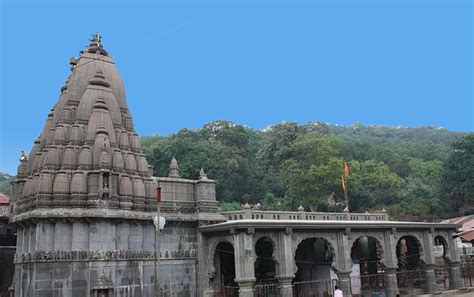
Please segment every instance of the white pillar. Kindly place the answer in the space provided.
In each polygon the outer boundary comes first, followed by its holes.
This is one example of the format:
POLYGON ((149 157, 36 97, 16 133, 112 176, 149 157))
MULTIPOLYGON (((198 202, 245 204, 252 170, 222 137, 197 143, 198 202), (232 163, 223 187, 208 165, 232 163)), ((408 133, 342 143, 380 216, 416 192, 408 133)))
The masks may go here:
POLYGON ((253 288, 255 281, 254 265, 255 261, 255 254, 253 242, 253 229, 247 229, 247 230, 234 233, 235 265, 236 275, 235 282, 237 282, 239 286, 239 297, 254 297, 254 288, 253 288))
POLYGON ((280 290, 280 296, 292 296, 293 294, 292 280, 293 280, 295 276, 294 267, 295 264, 294 259, 294 254, 292 242, 292 228, 287 228, 280 232, 277 244, 279 253, 278 258, 279 263, 276 277, 278 281, 280 290))

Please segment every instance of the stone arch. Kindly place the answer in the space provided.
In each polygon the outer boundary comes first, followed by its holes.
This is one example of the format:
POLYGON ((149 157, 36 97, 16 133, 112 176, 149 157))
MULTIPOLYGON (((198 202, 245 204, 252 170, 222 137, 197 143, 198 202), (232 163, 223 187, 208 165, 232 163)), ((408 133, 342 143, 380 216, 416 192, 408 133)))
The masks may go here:
MULTIPOLYGON (((222 237, 217 237, 213 238, 208 241, 209 253, 209 258, 207 258, 211 260, 213 259, 215 254, 215 250, 218 244, 222 242, 228 242, 233 246, 234 246, 233 237, 231 236, 220 236, 222 237)), ((209 263, 212 263, 212 261, 209 261, 209 263)))
POLYGON ((273 259, 278 265, 279 263, 280 249, 277 243, 278 243, 278 239, 277 238, 274 234, 268 233, 260 233, 254 237, 254 243, 253 241, 254 248, 259 240, 263 238, 265 238, 272 244, 273 248, 273 259))
POLYGON ((434 268, 436 280, 437 284, 442 284, 445 290, 451 287, 450 278, 449 264, 450 260, 450 251, 448 242, 443 235, 438 234, 433 237, 434 250, 434 254, 435 264, 434 268), (438 248, 442 247, 441 252, 438 248))
POLYGON ((258 282, 276 282, 276 278, 277 264, 275 256, 275 248, 276 244, 270 237, 264 236, 260 236, 256 241, 254 246, 255 248, 255 256, 256 254, 254 265, 255 276, 258 282))
POLYGON ((233 284, 236 275, 235 266, 235 251, 233 243, 230 241, 225 239, 223 240, 219 240, 212 244, 213 248, 211 250, 211 258, 210 267, 209 278, 210 282, 215 285, 219 285, 221 284, 226 285, 233 284))
POLYGON ((401 290, 405 288, 424 288, 425 284, 424 278, 425 274, 423 270, 424 263, 423 259, 423 248, 422 241, 416 236, 412 234, 400 236, 399 235, 396 247, 396 254, 398 261, 398 271, 397 275, 398 285, 401 290))
POLYGON ((232 236, 226 236, 224 237, 219 237, 213 238, 208 241, 208 256, 207 260, 208 266, 208 271, 209 281, 210 279, 211 283, 215 276, 216 272, 215 264, 214 262, 216 251, 217 246, 222 242, 227 242, 233 246, 234 246, 234 244, 232 236))
POLYGON ((329 280, 336 256, 335 249, 326 238, 318 236, 310 236, 301 240, 295 249, 294 256, 295 266, 297 267, 295 275, 295 281, 307 281, 319 279, 329 280))
POLYGON ((422 241, 419 240, 419 238, 413 235, 403 235, 405 236, 400 236, 397 242, 396 253, 398 260, 398 266, 399 270, 414 270, 420 268, 424 262, 422 241))
POLYGON ((348 240, 351 247, 352 248, 356 241, 360 238, 366 236, 374 238, 377 242, 377 246, 379 243, 382 251, 382 255, 381 262, 385 264, 389 255, 386 252, 386 248, 385 244, 384 237, 385 236, 383 232, 353 232, 348 240))
POLYGON ((382 244, 379 239, 373 236, 359 236, 352 241, 351 250, 351 257, 352 261, 358 260, 360 263, 361 274, 378 274, 384 272, 384 249, 382 244))
POLYGON ((450 250, 449 246, 448 241, 444 235, 438 234, 434 236, 434 240, 433 244, 436 246, 441 246, 443 247, 442 256, 444 259, 449 261, 451 257, 450 256, 450 250))
POLYGON ((315 233, 301 233, 297 234, 293 234, 293 259, 296 255, 296 251, 301 242, 307 239, 315 238, 319 238, 328 242, 332 248, 334 252, 333 259, 333 266, 337 266, 340 257, 339 256, 335 251, 336 251, 337 243, 335 236, 335 234, 315 233))
MULTIPOLYGON (((417 241, 416 242, 419 248, 420 259, 422 262, 426 262, 426 256, 424 252, 424 247, 423 240, 421 236, 421 235, 414 233, 401 233, 396 235, 395 237, 397 245, 397 252, 398 250, 398 245, 401 239, 404 238, 408 237, 412 238, 417 241)), ((397 253, 397 258, 398 256, 398 251, 397 253)))

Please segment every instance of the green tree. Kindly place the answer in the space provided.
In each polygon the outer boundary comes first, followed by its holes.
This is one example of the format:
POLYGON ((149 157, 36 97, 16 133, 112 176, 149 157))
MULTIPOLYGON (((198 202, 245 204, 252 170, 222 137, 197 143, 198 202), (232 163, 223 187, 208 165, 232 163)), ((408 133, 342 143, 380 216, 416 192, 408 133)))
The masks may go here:
POLYGON ((350 162, 350 174, 347 180, 347 186, 350 199, 350 207, 351 211, 362 211, 376 209, 395 203, 399 198, 402 179, 395 173, 391 171, 387 164, 373 160, 371 160, 360 162, 354 160, 350 162))
POLYGON ((451 214, 450 197, 456 202, 457 208, 472 203, 472 153, 472 149, 468 144, 470 138, 464 133, 457 133, 434 127, 407 128, 403 127, 368 126, 358 123, 348 126, 331 125, 319 122, 312 122, 302 125, 292 122, 283 122, 259 131, 227 121, 213 121, 198 129, 183 129, 176 133, 165 137, 158 135, 142 138, 142 147, 157 176, 168 176, 169 163, 173 155, 177 157, 182 177, 196 179, 202 166, 212 179, 217 180, 217 196, 220 201, 231 202, 256 202, 265 197, 264 207, 268 209, 295 209, 301 204, 307 208, 334 211, 342 210, 344 206, 344 197, 341 187, 342 165, 344 161, 350 161, 351 172, 347 182, 352 211, 379 210, 384 206, 401 215, 407 214, 427 218, 433 215, 444 216, 451 214), (456 142, 455 147, 451 147, 451 142, 456 142))
POLYGON ((442 184, 444 189, 449 195, 453 203, 454 210, 472 211, 472 209, 461 209, 461 207, 468 208, 474 201, 474 132, 465 136, 459 141, 453 143, 451 154, 445 163, 445 169, 442 178, 442 184))
POLYGON ((3 194, 11 195, 11 182, 14 181, 15 177, 10 175, 9 174, 0 172, 0 193, 5 193, 3 194))
POLYGON ((200 168, 204 168, 210 177, 218 181, 216 188, 217 196, 224 201, 241 201, 248 200, 255 201, 262 198, 265 192, 261 186, 261 174, 255 160, 254 153, 250 147, 251 141, 258 133, 250 129, 224 121, 217 121, 205 125, 202 129, 192 130, 184 129, 168 137, 157 136, 144 142, 144 151, 151 165, 155 166, 155 175, 162 176, 168 176, 168 168, 171 158, 175 155, 179 164, 181 177, 197 179, 200 168))
POLYGON ((322 204, 327 204, 328 199, 334 199, 339 186, 342 170, 342 160, 334 157, 338 149, 338 139, 333 136, 323 135, 317 132, 312 132, 298 137, 291 146, 289 150, 289 158, 282 164, 279 176, 279 180, 285 189, 285 197, 290 200, 290 205, 294 209, 301 205, 307 207, 316 208, 322 204))

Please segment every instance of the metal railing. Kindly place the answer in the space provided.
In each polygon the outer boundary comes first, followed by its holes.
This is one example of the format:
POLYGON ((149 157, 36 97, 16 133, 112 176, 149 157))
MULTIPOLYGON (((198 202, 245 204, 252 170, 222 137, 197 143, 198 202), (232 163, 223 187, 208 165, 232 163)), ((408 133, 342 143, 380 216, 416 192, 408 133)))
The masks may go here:
POLYGON ((474 255, 461 255, 461 263, 460 267, 461 277, 463 279, 465 287, 473 287, 474 285, 474 255))
POLYGON ((259 282, 261 283, 257 283, 254 287, 254 296, 257 297, 280 297, 280 288, 278 283, 276 282, 259 282))
POLYGON ((422 269, 418 269, 416 270, 412 270, 400 271, 396 273, 397 277, 398 286, 400 290, 402 290, 412 292, 424 289, 426 281, 425 280, 425 271, 422 269))
POLYGON ((239 295, 239 288, 237 284, 223 285, 225 284, 216 284, 214 287, 214 297, 238 297, 239 295))
POLYGON ((385 288, 385 274, 373 274, 371 275, 367 275, 355 276, 350 278, 350 283, 351 291, 352 295, 358 295, 370 293, 377 293, 384 292, 385 288))
POLYGON ((337 280, 314 280, 310 281, 294 282, 293 285, 293 297, 330 297, 333 295, 333 291, 338 282, 337 280))

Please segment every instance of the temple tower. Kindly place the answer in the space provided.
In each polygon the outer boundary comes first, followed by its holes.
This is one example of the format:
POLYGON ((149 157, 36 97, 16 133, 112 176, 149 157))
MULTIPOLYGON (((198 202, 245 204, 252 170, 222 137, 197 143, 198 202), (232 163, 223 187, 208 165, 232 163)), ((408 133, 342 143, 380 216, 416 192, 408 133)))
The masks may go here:
POLYGON ((79 58, 70 59, 72 72, 61 89, 59 99, 48 115, 43 130, 28 156, 22 155, 18 172, 18 178, 13 184, 11 221, 18 225, 17 252, 15 258, 15 274, 13 287, 16 296, 155 296, 156 234, 152 219, 156 214, 157 181, 151 178, 152 171, 141 150, 130 112, 126 104, 124 87, 111 56, 103 47, 100 35, 95 34, 79 58))

